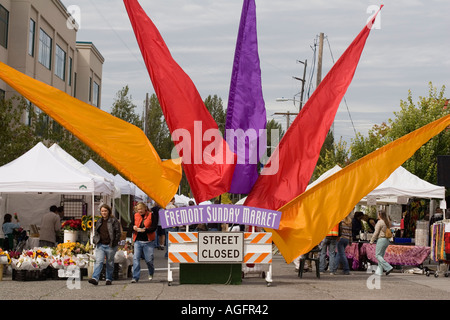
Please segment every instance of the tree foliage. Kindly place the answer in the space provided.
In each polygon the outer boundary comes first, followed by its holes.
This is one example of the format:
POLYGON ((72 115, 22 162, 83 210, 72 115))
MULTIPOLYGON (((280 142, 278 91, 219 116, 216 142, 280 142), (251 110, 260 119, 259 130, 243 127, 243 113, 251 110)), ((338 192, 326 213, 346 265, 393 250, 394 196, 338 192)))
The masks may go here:
MULTIPOLYGON (((444 96, 445 92, 445 85, 439 90, 429 82, 429 93, 427 97, 419 97, 419 101, 415 104, 413 100, 411 91, 408 91, 408 99, 400 101, 400 111, 394 113, 394 118, 388 120, 388 124, 384 123, 379 126, 375 125, 369 132, 367 137, 358 134, 357 138, 352 141, 351 148, 351 161, 355 161, 380 147, 385 145, 410 133, 440 118, 449 114, 448 101, 444 96)), ((447 129, 431 139, 425 144, 410 158, 406 161, 403 165, 408 171, 429 182, 435 184, 437 181, 437 155, 450 155, 450 131, 447 129)))
POLYGON ((127 85, 117 92, 116 97, 113 103, 112 108, 111 115, 112 115, 125 121, 137 126, 138 127, 142 128, 142 121, 138 114, 135 113, 136 105, 132 101, 132 97, 129 93, 129 89, 128 85, 127 85))

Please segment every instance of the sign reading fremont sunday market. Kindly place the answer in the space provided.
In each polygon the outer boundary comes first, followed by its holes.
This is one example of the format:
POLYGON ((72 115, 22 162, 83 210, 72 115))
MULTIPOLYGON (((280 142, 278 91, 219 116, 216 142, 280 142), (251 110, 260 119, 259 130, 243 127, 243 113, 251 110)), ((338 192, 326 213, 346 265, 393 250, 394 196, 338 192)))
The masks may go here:
POLYGON ((169 209, 160 209, 159 214, 159 218, 161 222, 161 228, 167 228, 192 224, 211 223, 219 223, 238 224, 249 225, 273 229, 278 229, 281 217, 281 212, 267 209, 236 205, 214 204, 212 205, 204 205, 184 207, 169 209))

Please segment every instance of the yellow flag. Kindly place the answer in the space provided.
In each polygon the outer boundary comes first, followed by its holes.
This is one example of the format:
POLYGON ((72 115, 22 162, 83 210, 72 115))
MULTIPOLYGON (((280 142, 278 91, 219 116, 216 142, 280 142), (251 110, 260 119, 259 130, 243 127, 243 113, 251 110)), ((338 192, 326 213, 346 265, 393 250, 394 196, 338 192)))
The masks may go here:
POLYGON ((166 206, 175 194, 180 182, 182 173, 181 164, 172 160, 162 161, 152 145, 141 129, 93 106, 83 102, 57 89, 23 74, 5 64, 0 62, 0 78, 77 137, 107 161, 117 168, 126 178, 133 182, 162 207, 166 206))
POLYGON ((355 205, 364 197, 390 176, 396 169, 416 152, 426 142, 450 125, 450 114, 394 141, 351 164, 303 193, 281 208, 282 215, 279 230, 270 230, 273 234, 274 241, 287 263, 291 262, 300 255, 308 252, 321 241, 332 228, 351 212, 355 205))

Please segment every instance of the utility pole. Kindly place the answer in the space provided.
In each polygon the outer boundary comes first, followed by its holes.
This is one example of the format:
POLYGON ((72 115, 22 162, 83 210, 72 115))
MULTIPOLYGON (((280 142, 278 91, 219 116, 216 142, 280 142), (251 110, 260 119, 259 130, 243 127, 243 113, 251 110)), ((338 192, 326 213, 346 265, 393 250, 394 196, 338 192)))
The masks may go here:
POLYGON ((286 131, 289 128, 290 124, 290 116, 293 115, 298 115, 298 113, 292 113, 288 111, 285 113, 274 113, 274 115, 281 115, 286 116, 287 120, 287 126, 286 131))
POLYGON ((149 102, 149 96, 147 92, 146 94, 145 105, 144 109, 143 126, 145 135, 147 136, 147 117, 149 102))
POLYGON ((320 33, 319 38, 319 49, 318 58, 317 77, 316 88, 318 87, 321 81, 322 73, 322 65, 323 49, 324 33, 320 33))
POLYGON ((304 62, 299 60, 296 61, 303 64, 304 64, 304 70, 303 77, 302 79, 297 77, 293 77, 293 78, 302 82, 301 92, 300 95, 300 99, 299 112, 301 111, 303 104, 304 88, 306 80, 305 78, 306 76, 307 61, 306 58, 304 62))

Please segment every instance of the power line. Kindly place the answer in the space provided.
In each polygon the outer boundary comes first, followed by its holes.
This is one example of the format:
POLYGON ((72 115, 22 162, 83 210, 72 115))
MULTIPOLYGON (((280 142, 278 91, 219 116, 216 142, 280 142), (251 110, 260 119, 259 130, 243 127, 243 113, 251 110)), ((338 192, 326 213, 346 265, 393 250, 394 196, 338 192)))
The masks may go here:
MULTIPOLYGON (((345 96, 345 94, 343 98, 349 117, 355 134, 355 138, 357 137, 357 133, 355 127, 351 114, 349 110, 345 96)), ((330 43, 327 36, 326 38, 325 38, 328 44, 329 49, 330 53, 333 63, 334 64, 335 62, 334 57, 332 52, 330 43)))

